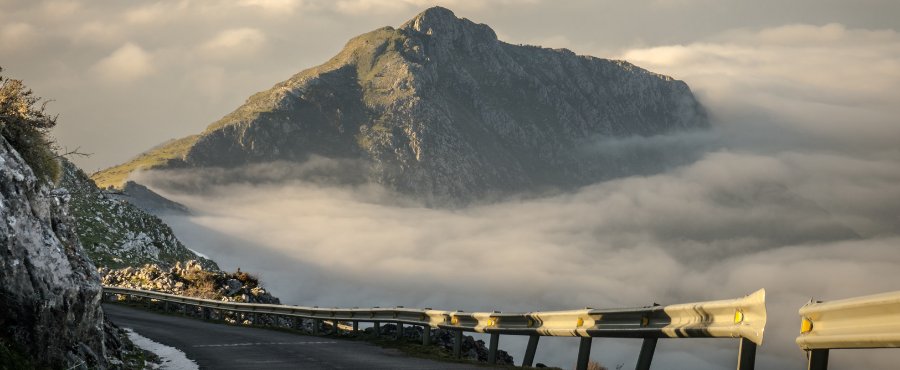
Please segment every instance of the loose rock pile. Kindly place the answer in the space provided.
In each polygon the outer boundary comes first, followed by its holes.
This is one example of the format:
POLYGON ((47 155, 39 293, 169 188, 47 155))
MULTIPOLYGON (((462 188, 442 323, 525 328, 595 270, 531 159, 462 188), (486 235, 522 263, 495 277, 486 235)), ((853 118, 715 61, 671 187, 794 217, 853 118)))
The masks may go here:
POLYGON ((208 271, 203 269, 199 262, 192 260, 184 263, 177 263, 172 268, 165 270, 154 264, 148 264, 139 268, 129 267, 119 269, 99 268, 98 271, 103 285, 156 291, 165 293, 232 302, 253 303, 280 304, 280 300, 261 287, 257 278, 239 270, 233 273, 228 273, 220 271, 208 271))

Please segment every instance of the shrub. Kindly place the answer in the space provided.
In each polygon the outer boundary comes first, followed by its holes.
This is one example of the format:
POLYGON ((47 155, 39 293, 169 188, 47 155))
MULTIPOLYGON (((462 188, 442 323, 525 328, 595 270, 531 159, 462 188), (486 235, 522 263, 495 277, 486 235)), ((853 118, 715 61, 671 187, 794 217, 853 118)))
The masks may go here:
POLYGON ((257 287, 259 280, 257 276, 244 272, 242 272, 239 267, 238 270, 231 276, 241 282, 246 286, 250 288, 257 287))
POLYGON ((55 151, 55 142, 50 138, 49 131, 56 125, 56 116, 52 116, 46 113, 45 108, 48 101, 41 102, 41 98, 34 96, 32 91, 26 87, 21 80, 5 78, 0 73, 0 133, 24 159, 38 178, 45 179, 55 182, 59 179, 60 168, 55 151))

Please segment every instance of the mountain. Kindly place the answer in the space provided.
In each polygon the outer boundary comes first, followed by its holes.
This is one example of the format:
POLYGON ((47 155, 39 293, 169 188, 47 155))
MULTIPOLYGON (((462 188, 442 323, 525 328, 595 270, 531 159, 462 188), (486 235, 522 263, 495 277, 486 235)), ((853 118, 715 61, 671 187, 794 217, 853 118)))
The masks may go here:
POLYGON ((100 304, 101 292, 100 280, 95 267, 86 256, 75 232, 75 223, 68 211, 68 197, 52 190, 47 181, 37 176, 31 167, 4 137, 0 137, 0 220, 0 243, 4 246, 0 251, 0 355, 0 368, 8 369, 31 368, 63 368, 119 369, 144 368, 142 354, 132 346, 124 334, 105 320, 100 304))
POLYGON ((367 178, 399 192, 413 195, 434 204, 466 202, 489 195, 549 188, 572 188, 607 178, 641 172, 640 166, 623 164, 585 149, 599 140, 663 135, 675 132, 708 128, 706 113, 684 82, 644 70, 627 62, 578 55, 568 50, 509 44, 498 40, 494 31, 486 25, 458 18, 448 9, 437 7, 429 9, 397 28, 386 27, 353 38, 337 56, 249 98, 244 105, 207 127, 202 133, 163 144, 126 163, 92 175, 100 187, 120 187, 135 170, 238 166, 275 161, 301 162, 315 156, 361 161, 367 178))
POLYGON ((77 235, 87 254, 98 267, 118 268, 131 266, 138 267, 147 264, 156 264, 166 268, 172 267, 178 262, 197 260, 205 268, 215 270, 219 269, 215 263, 196 254, 181 243, 176 237, 170 227, 157 217, 128 202, 99 189, 85 173, 69 161, 62 160, 61 194, 67 195, 70 199, 70 211, 77 225, 77 235))
POLYGON ((119 189, 108 189, 103 192, 111 198, 127 202, 150 214, 157 215, 172 214, 185 215, 190 214, 189 210, 186 206, 170 200, 156 193, 144 186, 133 181, 128 181, 119 189))

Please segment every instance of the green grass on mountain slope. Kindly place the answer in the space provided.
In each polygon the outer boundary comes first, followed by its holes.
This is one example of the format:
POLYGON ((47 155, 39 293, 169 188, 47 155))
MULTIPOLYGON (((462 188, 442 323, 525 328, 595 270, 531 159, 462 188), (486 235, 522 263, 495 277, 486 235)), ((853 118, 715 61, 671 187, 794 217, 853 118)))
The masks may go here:
POLYGON ((218 269, 215 263, 194 254, 177 239, 170 227, 157 217, 142 210, 127 202, 109 197, 96 187, 82 171, 69 162, 64 162, 63 167, 63 177, 60 184, 70 192, 70 211, 74 217, 77 225, 77 234, 87 254, 98 267, 120 268, 130 266, 141 266, 145 264, 159 264, 165 266, 171 266, 180 261, 197 260, 207 269, 218 269))
POLYGON ((165 164, 174 159, 182 159, 188 151, 200 137, 199 135, 193 135, 182 138, 171 140, 156 147, 142 154, 127 162, 98 172, 90 175, 98 187, 103 188, 111 187, 119 188, 123 186, 131 174, 135 171, 145 169, 150 169, 165 164))

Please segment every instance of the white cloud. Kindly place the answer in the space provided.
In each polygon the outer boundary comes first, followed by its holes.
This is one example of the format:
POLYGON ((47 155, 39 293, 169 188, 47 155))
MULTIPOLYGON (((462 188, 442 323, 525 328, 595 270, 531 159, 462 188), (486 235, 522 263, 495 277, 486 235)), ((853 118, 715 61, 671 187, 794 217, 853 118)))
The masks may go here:
POLYGON ((133 43, 126 43, 111 54, 94 65, 92 69, 101 79, 107 82, 120 83, 128 83, 142 78, 154 72, 154 67, 151 55, 145 51, 139 46, 133 43))
POLYGON ((292 15, 299 9, 303 7, 304 3, 302 0, 241 0, 237 3, 241 6, 259 9, 267 13, 278 15, 292 15))
POLYGON ((540 2, 540 0, 444 0, 440 1, 426 0, 339 0, 333 3, 333 7, 337 12, 354 15, 371 14, 388 14, 400 11, 411 12, 422 11, 431 6, 442 6, 450 8, 451 10, 474 11, 488 9, 494 6, 505 5, 511 6, 533 4, 540 2))
POLYGON ((41 14, 47 19, 53 21, 65 21, 77 17, 77 13, 83 9, 83 4, 77 1, 71 0, 58 0, 54 1, 46 1, 41 3, 40 8, 41 14))
POLYGON ((32 48, 39 38, 39 34, 33 25, 23 22, 13 22, 0 26, 0 51, 9 52, 9 53, 26 51, 32 48))
MULTIPOLYGON (((822 26, 794 25, 752 31, 742 30, 729 32, 710 41, 627 50, 620 57, 648 69, 683 79, 705 99, 726 129, 784 134, 794 136, 789 145, 796 145, 865 150, 894 148, 900 135, 900 127, 893 118, 900 116, 900 44, 900 34, 890 30, 871 30, 849 29, 837 23, 822 26), (771 130, 759 130, 761 124, 769 124, 771 130), (778 116, 777 123, 765 116, 778 116)), ((754 136, 753 132, 745 132, 742 139, 754 136)))
POLYGON ((191 2, 186 1, 165 1, 161 2, 153 2, 144 4, 124 11, 124 19, 129 23, 140 25, 154 25, 159 26, 163 24, 171 22, 190 13, 191 2))
POLYGON ((266 36, 261 30, 253 28, 237 28, 222 31, 199 47, 199 51, 205 56, 216 58, 252 58, 266 45, 266 36))
POLYGON ((87 45, 92 45, 107 46, 116 44, 121 42, 123 35, 122 29, 117 25, 105 22, 94 21, 87 22, 79 26, 71 35, 73 41, 78 44, 87 45))
MULTIPOLYGON (((804 199, 807 187, 821 185, 823 179, 796 172, 802 166, 831 164, 828 158, 786 158, 718 151, 687 167, 655 176, 620 179, 587 187, 573 194, 447 210, 422 208, 373 185, 339 187, 300 181, 268 182, 270 176, 304 172, 290 165, 263 165, 236 171, 217 170, 146 174, 139 180, 171 191, 166 194, 192 207, 196 214, 186 219, 172 218, 180 238, 226 267, 261 272, 265 285, 289 303, 338 306, 379 305, 421 306, 471 310, 544 310, 580 307, 617 307, 737 297, 763 287, 768 289, 769 315, 766 344, 761 350, 769 368, 799 367, 802 356, 794 344, 797 310, 810 296, 833 299, 894 289, 890 283, 900 277, 900 256, 893 252, 899 240, 895 228, 898 191, 886 192, 876 179, 896 183, 900 171, 889 163, 875 163, 855 169, 859 177, 838 178, 848 169, 816 173, 837 189, 850 185, 856 192, 833 192, 839 203, 852 203, 863 196, 874 199, 858 206, 854 213, 885 230, 895 230, 879 237, 858 238, 830 212, 804 199), (893 203, 893 217, 881 218, 875 199, 893 203), (267 184, 254 186, 240 180, 248 176, 267 184), (193 188, 192 192, 170 192, 185 185, 193 188)), ((719 368, 734 360, 730 340, 711 344, 729 355, 718 359, 683 342, 660 350, 660 361, 674 361, 673 368, 719 368)), ((544 361, 563 366, 574 356, 572 344, 544 352, 544 361)), ((867 359, 874 369, 890 363, 867 359)), ((633 362, 624 348, 615 355, 633 362)), ((523 348, 511 347, 519 357, 523 348)))

